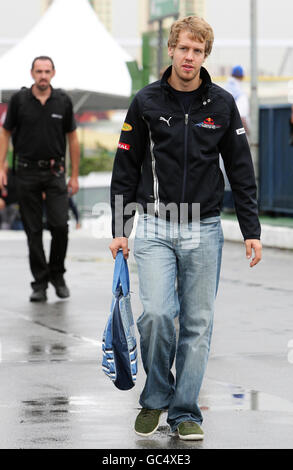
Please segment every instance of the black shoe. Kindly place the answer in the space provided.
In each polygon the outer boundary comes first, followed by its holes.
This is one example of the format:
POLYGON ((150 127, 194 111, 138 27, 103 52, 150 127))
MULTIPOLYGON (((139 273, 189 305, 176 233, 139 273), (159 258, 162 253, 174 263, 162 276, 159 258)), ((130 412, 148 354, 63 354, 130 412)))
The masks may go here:
POLYGON ((70 292, 67 286, 65 285, 59 285, 55 286, 55 290, 56 294, 59 298, 68 298, 70 296, 70 292))
POLYGON ((44 289, 38 289, 33 291, 30 297, 30 301, 33 302, 42 302, 47 300, 46 290, 44 289))
POLYGON ((67 298, 70 296, 70 292, 67 286, 66 285, 64 280, 60 281, 51 280, 50 283, 54 286, 56 294, 59 298, 67 298))

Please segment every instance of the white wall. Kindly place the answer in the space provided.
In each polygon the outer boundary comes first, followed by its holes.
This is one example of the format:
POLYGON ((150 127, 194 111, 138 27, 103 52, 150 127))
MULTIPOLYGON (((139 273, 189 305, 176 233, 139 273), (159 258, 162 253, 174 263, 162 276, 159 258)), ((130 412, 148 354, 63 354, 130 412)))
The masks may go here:
POLYGON ((138 60, 140 57, 140 47, 141 43, 139 27, 140 26, 139 19, 139 0, 112 0, 112 34, 114 38, 134 59, 138 60))
MULTIPOLYGON (((248 40, 250 36, 250 0, 206 0, 206 19, 212 26, 214 30, 216 39, 235 39, 237 40, 244 39, 248 40)), ((293 0, 258 0, 258 37, 261 39, 279 40, 284 39, 293 41, 293 29, 292 25, 293 11, 293 0)), ((218 73, 221 66, 225 65, 227 67, 238 63, 242 64, 249 73, 249 47, 231 47, 227 48, 221 47, 215 47, 208 65, 218 73)), ((285 47, 277 46, 261 47, 258 55, 260 72, 267 74, 278 74, 286 49, 285 47)), ((283 74, 289 75, 293 75, 293 49, 292 51, 291 60, 287 61, 286 67, 283 74)))
POLYGON ((0 17, 1 21, 0 36, 0 55, 1 55, 12 46, 15 41, 16 40, 23 37, 34 25, 39 19, 41 11, 41 0, 0 0, 0 17))
MULTIPOLYGON (((216 39, 249 39, 249 10, 250 0, 206 0, 206 18, 214 28, 216 39)), ((13 40, 23 37, 39 19, 42 9, 41 0, 0 0, 0 16, 1 20, 0 39, 0 55, 10 48, 13 40)), ((113 0, 113 24, 112 33, 114 37, 127 52, 136 59, 140 59, 140 37, 141 21, 140 16, 142 12, 141 4, 147 0, 113 0)), ((293 39, 293 29, 292 25, 293 11, 293 0, 258 0, 258 21, 259 37, 263 39, 293 39)), ((235 63, 241 63, 249 74, 249 47, 215 47, 209 60, 208 65, 211 72, 217 74, 228 71, 235 63)), ((280 47, 259 48, 259 71, 266 74, 278 74, 286 49, 280 47)), ((293 76, 293 50, 291 56, 287 62, 284 74, 293 76)))

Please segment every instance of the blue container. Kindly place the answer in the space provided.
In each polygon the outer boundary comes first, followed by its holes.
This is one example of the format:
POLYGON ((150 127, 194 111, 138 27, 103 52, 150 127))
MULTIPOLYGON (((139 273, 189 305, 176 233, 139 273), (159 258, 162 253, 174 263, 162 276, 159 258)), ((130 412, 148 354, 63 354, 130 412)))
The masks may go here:
POLYGON ((259 132, 259 206, 261 211, 273 212, 282 214, 293 214, 293 146, 289 146, 289 122, 291 114, 291 105, 286 104, 282 105, 264 105, 260 106, 259 132))

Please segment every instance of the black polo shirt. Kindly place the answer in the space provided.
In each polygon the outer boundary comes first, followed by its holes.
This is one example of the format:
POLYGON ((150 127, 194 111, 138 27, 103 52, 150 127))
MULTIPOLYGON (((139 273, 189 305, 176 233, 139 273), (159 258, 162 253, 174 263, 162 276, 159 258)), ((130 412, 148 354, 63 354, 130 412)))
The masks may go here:
POLYGON ((7 130, 12 132, 12 138, 16 155, 21 158, 32 160, 42 160, 57 159, 65 156, 66 146, 66 134, 76 129, 76 124, 74 118, 72 102, 67 94, 62 90, 51 88, 51 94, 44 106, 33 94, 31 88, 22 88, 20 91, 13 95, 10 101, 5 121, 3 127, 7 130))

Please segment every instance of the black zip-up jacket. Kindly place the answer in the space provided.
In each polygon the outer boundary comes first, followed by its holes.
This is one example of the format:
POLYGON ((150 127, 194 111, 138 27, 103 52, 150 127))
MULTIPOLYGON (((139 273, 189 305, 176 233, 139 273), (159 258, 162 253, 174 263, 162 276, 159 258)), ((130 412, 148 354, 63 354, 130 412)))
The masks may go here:
POLYGON ((123 228, 121 221, 121 213, 115 196, 123 195, 123 208, 130 203, 139 203, 147 212, 147 204, 153 204, 156 215, 160 203, 175 203, 180 211, 180 203, 188 203, 189 220, 192 214, 192 203, 200 203, 200 217, 204 218, 219 215, 224 192, 224 178, 219 166, 219 153, 222 157, 233 194, 237 216, 244 239, 260 239, 260 231, 256 195, 256 184, 251 156, 245 132, 236 104, 232 95, 212 82, 207 70, 202 66, 200 76, 202 80, 201 93, 195 96, 187 114, 167 81, 171 73, 170 66, 161 79, 145 87, 136 94, 129 108, 122 131, 114 164, 111 185, 112 227, 113 236, 129 236, 132 226, 128 219, 133 218, 133 212, 123 213, 123 228))

